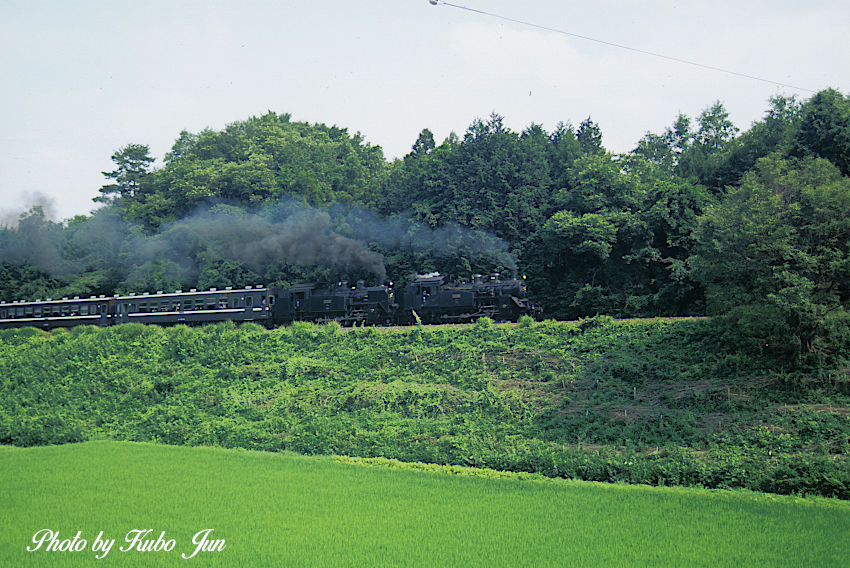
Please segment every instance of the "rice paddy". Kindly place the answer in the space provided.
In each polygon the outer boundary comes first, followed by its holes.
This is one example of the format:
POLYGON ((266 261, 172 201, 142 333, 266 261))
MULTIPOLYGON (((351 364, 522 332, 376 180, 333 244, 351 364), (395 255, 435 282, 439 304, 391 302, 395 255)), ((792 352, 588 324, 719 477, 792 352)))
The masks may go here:
POLYGON ((403 464, 391 461, 302 456, 212 448, 100 441, 58 446, 0 449, 0 566, 160 566, 197 564, 219 566, 842 566, 850 555, 850 502, 734 491, 618 485, 546 479, 526 474, 511 474, 463 468, 403 464), (42 529, 57 531, 54 547, 78 534, 77 551, 46 551, 50 539, 33 552, 33 536, 42 529), (184 560, 197 548, 198 532, 209 529, 207 541, 219 546, 184 560), (98 537, 116 541, 104 558, 91 548, 98 537), (131 531, 151 529, 132 545, 125 540, 131 531))

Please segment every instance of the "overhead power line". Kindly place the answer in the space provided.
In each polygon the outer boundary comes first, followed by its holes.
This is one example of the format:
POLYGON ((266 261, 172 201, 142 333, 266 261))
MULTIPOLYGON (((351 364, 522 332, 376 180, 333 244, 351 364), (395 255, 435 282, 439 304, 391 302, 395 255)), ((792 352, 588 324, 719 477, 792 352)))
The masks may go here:
POLYGON ((679 63, 749 79, 792 89, 814 93, 816 90, 779 81, 772 80, 723 68, 637 48, 609 41, 599 39, 559 29, 541 25, 481 10, 438 0, 429 0, 430 4, 455 8, 483 15, 510 22, 601 44, 679 63))

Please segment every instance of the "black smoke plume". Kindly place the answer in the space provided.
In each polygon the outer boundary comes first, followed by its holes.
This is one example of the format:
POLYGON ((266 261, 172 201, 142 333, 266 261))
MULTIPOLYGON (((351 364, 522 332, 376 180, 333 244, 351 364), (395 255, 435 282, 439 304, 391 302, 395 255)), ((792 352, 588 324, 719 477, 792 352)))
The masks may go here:
POLYGON ((384 218, 370 211, 336 205, 323 211, 292 200, 285 200, 275 205, 249 211, 237 206, 218 204, 162 226, 153 234, 124 220, 119 207, 107 206, 84 218, 76 218, 63 224, 51 221, 39 209, 23 216, 15 227, 0 228, 0 263, 31 265, 54 277, 68 279, 86 274, 99 274, 100 284, 89 286, 93 290, 108 286, 133 289, 148 285, 150 272, 157 270, 171 271, 164 280, 179 285, 191 285, 198 281, 202 263, 212 258, 242 266, 263 275, 266 267, 275 265, 324 266, 338 271, 367 271, 383 282, 387 275, 383 256, 378 252, 409 251, 427 255, 432 258, 475 257, 490 259, 493 263, 513 269, 517 266, 504 241, 490 234, 457 226, 432 228, 403 216, 384 218))
POLYGON ((294 211, 280 220, 268 214, 248 213, 233 207, 220 207, 193 215, 166 226, 155 236, 140 239, 136 248, 139 261, 162 255, 184 258, 203 249, 224 258, 234 259, 259 272, 268 264, 282 260, 290 264, 306 266, 318 265, 346 270, 360 268, 370 271, 380 280, 386 279, 386 270, 381 255, 368 249, 365 243, 343 236, 333 230, 328 212, 305 207, 294 211))

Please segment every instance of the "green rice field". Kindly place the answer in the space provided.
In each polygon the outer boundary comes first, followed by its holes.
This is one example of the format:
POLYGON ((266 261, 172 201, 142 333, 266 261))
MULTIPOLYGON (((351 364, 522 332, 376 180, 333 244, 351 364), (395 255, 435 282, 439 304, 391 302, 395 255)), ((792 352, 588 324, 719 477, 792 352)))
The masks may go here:
POLYGON ((212 448, 98 441, 76 444, 30 448, 0 447, 0 566, 336 566, 846 566, 850 553, 850 502, 748 492, 618 485, 541 478, 533 475, 353 458, 313 457, 212 448), (58 532, 57 544, 80 533, 81 551, 45 551, 49 538, 38 551, 28 552, 34 535, 43 528, 58 532), (174 541, 169 551, 120 550, 129 531, 151 529, 150 540, 174 541), (187 560, 180 557, 194 552, 193 536, 207 528, 209 540, 223 550, 204 551, 187 560), (102 530, 102 539, 116 539, 106 557, 97 560, 91 546, 102 530))

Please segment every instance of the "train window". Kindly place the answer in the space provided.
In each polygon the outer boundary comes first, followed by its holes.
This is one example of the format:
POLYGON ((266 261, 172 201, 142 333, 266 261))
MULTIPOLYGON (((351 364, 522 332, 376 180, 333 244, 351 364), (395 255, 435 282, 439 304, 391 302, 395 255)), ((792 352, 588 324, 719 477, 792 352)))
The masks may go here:
POLYGON ((206 308, 209 309, 216 309, 217 305, 216 300, 215 298, 208 298, 206 301, 206 308))
POLYGON ((25 308, 25 315, 28 317, 32 317, 33 313, 33 308, 30 306, 25 308))
POLYGON ((224 309, 228 308, 228 301, 227 297, 220 297, 218 301, 218 304, 219 308, 224 309))
POLYGON ((251 296, 246 296, 245 299, 245 304, 246 308, 249 308, 253 306, 253 297, 251 296))
POLYGON ((277 298, 273 295, 270 295, 269 298, 271 307, 275 305, 275 298, 277 298))
POLYGON ((189 299, 187 299, 184 303, 184 310, 187 311, 191 311, 193 308, 193 300, 189 299))
POLYGON ((41 306, 38 306, 34 308, 34 316, 37 317, 41 317, 42 310, 41 306))
POLYGON ((19 317, 23 317, 24 313, 24 308, 22 307, 18 307, 16 310, 16 316, 19 317))
POLYGON ((7 311, 6 309, 2 309, 1 311, 0 309, 0 318, 1 318, 5 319, 7 316, 7 311))
POLYGON ((61 307, 61 315, 63 316, 67 316, 69 313, 69 305, 67 305, 63 304, 61 307))
POLYGON ((85 316, 89 315, 89 305, 87 304, 82 304, 80 308, 80 313, 85 316))

